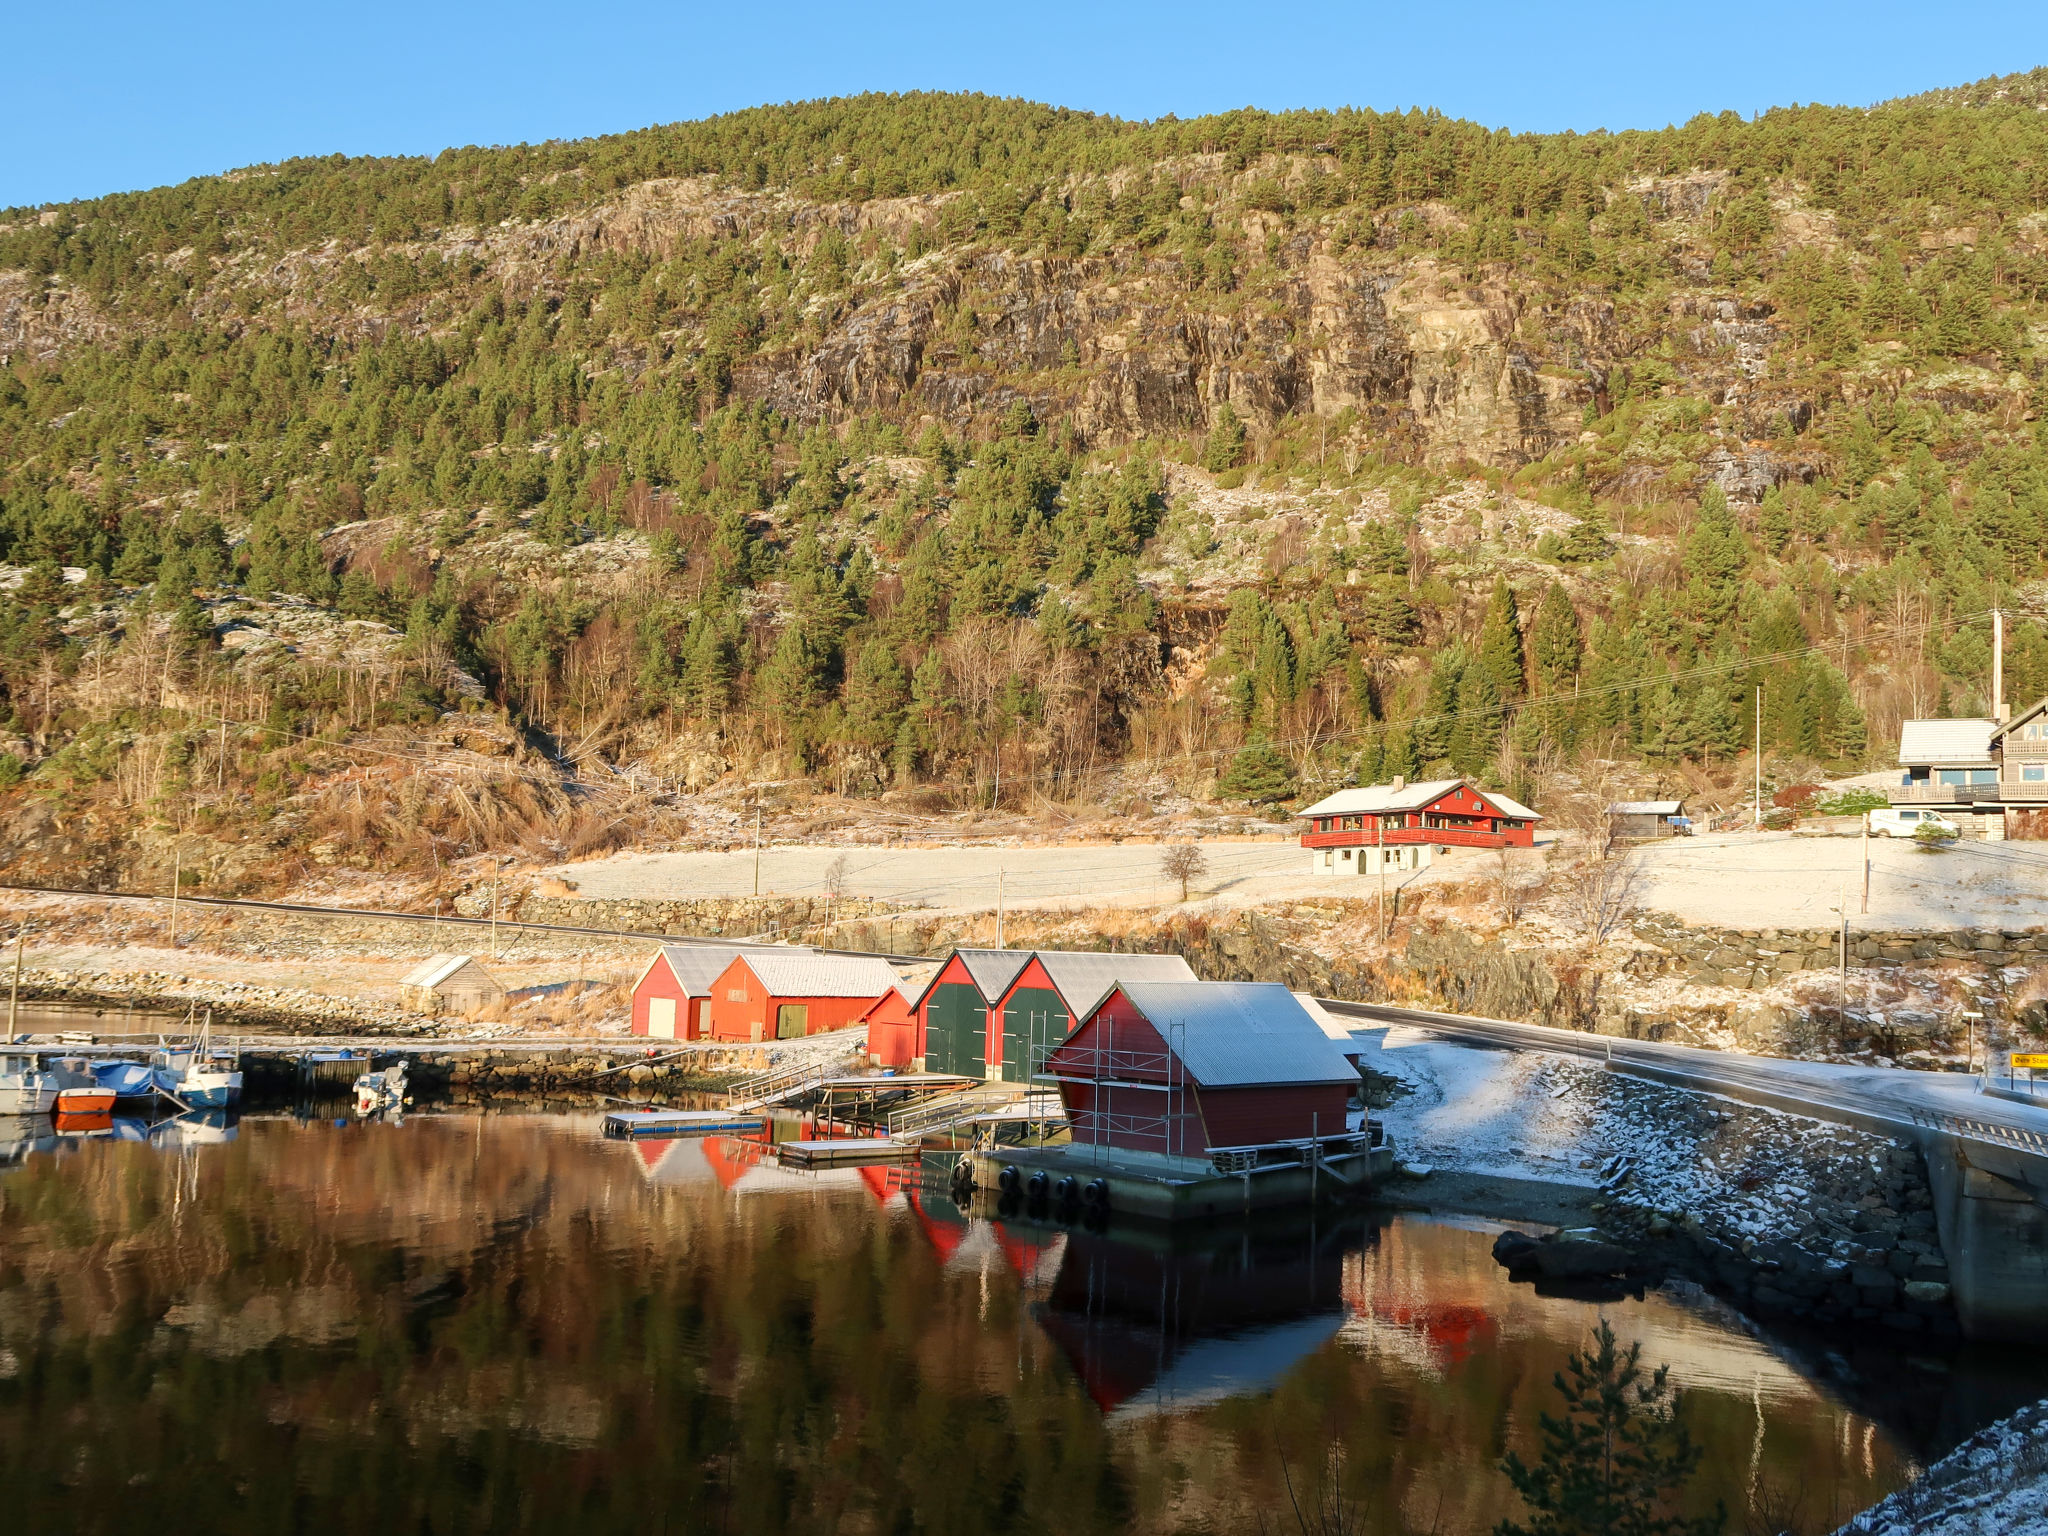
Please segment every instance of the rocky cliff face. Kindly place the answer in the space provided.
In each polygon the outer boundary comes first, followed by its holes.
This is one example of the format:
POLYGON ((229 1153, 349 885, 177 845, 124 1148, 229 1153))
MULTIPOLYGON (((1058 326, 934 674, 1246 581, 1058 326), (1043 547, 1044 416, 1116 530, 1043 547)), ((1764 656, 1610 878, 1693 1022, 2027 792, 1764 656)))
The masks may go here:
MULTIPOLYGON (((1525 464, 1576 438, 1587 405, 1606 405, 1611 374, 1656 345, 1679 360, 1687 390, 1731 406, 1710 476, 1751 501, 1778 479, 1811 472, 1745 446, 1777 417, 1810 418, 1813 402, 1777 398, 1763 375, 1776 330, 1768 311, 1745 309, 1702 285, 1647 315, 1618 314, 1612 299, 1541 286, 1499 264, 1478 275, 1396 241, 1402 218, 1453 227, 1459 216, 1441 207, 1387 211, 1372 226, 1272 217, 1222 203, 1217 225, 1248 270, 1215 278, 1191 252, 1158 248, 1064 257, 986 237, 943 244, 950 195, 815 204, 782 192, 734 192, 697 178, 644 182, 599 205, 561 219, 460 231, 413 245, 322 246, 209 259, 184 250, 161 260, 191 278, 190 314, 234 329, 295 324, 339 334, 378 334, 393 326, 431 332, 451 324, 488 288, 515 299, 563 292, 610 258, 669 260, 695 243, 725 241, 799 264, 828 236, 879 254, 858 262, 842 289, 811 299, 798 337, 734 359, 731 390, 808 421, 872 411, 965 425, 1027 398, 1045 420, 1065 418, 1087 443, 1202 431, 1226 401, 1259 431, 1292 414, 1346 419, 1364 441, 1437 463, 1525 464), (428 275, 409 298, 364 297, 362 273, 396 260, 428 275), (910 260, 903 253, 926 243, 940 247, 910 260)), ((107 341, 131 327, 75 291, 0 273, 0 352, 46 357, 66 347, 107 341)), ((704 344, 703 315, 659 333, 638 356, 614 342, 608 362, 631 371, 704 344)), ((1704 214, 1711 191, 1686 185, 1659 204, 1677 241, 1704 214)), ((1667 188, 1637 194, 1653 205, 1667 188)))

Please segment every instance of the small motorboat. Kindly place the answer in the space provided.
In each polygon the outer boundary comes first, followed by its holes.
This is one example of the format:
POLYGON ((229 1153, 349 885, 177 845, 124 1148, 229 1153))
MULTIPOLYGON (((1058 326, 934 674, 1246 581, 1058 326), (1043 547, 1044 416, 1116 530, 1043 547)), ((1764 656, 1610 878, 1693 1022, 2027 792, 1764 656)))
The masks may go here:
POLYGON ((0 1115, 39 1115, 47 1113, 54 1106, 58 1089, 55 1079, 41 1067, 39 1059, 33 1052, 9 1052, 0 1055, 0 1115))
POLYGON ((362 1074, 355 1083, 356 1111, 359 1117, 366 1117, 386 1111, 401 1110, 407 1102, 407 1065, 402 1058, 392 1067, 362 1074))
POLYGON ((188 1108, 225 1108, 239 1100, 244 1075, 233 1067, 233 1055, 212 1051, 210 1034, 211 1010, 195 1041, 181 1045, 162 1045, 152 1053, 150 1063, 157 1090, 188 1108))
POLYGON ((123 1060, 97 1060, 90 1065, 100 1087, 111 1089, 120 1099, 133 1099, 153 1097, 156 1091, 155 1075, 150 1064, 123 1060))
POLYGON ((64 1056, 50 1060, 46 1067, 57 1088, 55 1109, 58 1116, 104 1114, 111 1111, 118 1096, 117 1089, 100 1082, 96 1069, 98 1062, 79 1056, 64 1056))

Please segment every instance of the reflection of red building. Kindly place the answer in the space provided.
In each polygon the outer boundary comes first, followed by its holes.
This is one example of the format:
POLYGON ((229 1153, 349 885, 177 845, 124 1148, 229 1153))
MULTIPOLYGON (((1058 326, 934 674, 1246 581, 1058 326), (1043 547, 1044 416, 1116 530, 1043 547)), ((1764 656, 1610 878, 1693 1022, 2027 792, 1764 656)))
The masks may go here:
POLYGON ((1272 1387, 1304 1358, 1325 1346, 1343 1324, 1341 1249, 1300 1229, 1280 1238, 1243 1234, 1216 1248, 1160 1250, 1081 1231, 1069 1233, 1057 1278, 1036 1320, 1069 1359, 1088 1393, 1105 1413, 1128 1415, 1181 1410, 1272 1387))

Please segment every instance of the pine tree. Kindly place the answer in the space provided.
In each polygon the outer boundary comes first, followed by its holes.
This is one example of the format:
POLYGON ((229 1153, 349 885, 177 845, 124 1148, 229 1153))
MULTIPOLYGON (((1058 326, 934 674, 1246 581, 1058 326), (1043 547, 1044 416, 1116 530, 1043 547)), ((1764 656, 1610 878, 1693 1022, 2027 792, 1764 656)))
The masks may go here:
POLYGON ((1561 583, 1553 582, 1547 589, 1538 609, 1531 636, 1536 680, 1541 693, 1552 694, 1569 690, 1578 677, 1584 645, 1577 612, 1561 583))
POLYGON ((1558 546, 1557 558, 1566 564, 1588 565, 1607 560, 1613 553, 1613 546, 1607 535, 1605 526, 1596 513, 1589 511, 1582 515, 1558 546))
POLYGON ((1454 646, 1438 654, 1431 670, 1421 716, 1411 724, 1411 737, 1415 753, 1423 766, 1428 767, 1448 759, 1451 752, 1460 683, 1467 664, 1467 656, 1462 647, 1454 646))
POLYGON ((1227 399, 1217 407, 1203 450, 1201 467, 1213 473, 1219 473, 1236 466, 1242 460, 1246 443, 1246 428, 1227 399))
POLYGON ((1704 1454, 1677 1417, 1679 1401, 1668 1385, 1669 1366, 1644 1372, 1639 1342, 1622 1351, 1609 1324, 1603 1319, 1594 1333, 1591 1348, 1571 1355, 1553 1383, 1563 1401, 1563 1415, 1540 1414, 1543 1451, 1533 1467, 1511 1451, 1500 1464, 1530 1513, 1529 1524, 1503 1520, 1494 1536, 1719 1536, 1725 1525, 1725 1510, 1719 1507, 1710 1515, 1687 1517, 1668 1512, 1698 1469, 1704 1454))
POLYGON ((1513 590, 1504 577, 1497 577, 1480 633, 1477 658, 1478 666, 1491 677, 1499 701, 1512 702, 1522 697, 1525 680, 1525 662, 1518 604, 1513 590))
POLYGON ((1683 565, 1690 580, 1687 596, 1697 620, 1711 631, 1719 628, 1734 612, 1741 595, 1740 578, 1747 562, 1747 549, 1721 488, 1711 483, 1701 495, 1698 521, 1684 544, 1683 565))
POLYGON ((1271 803, 1290 798, 1296 791, 1296 778, 1291 764, 1264 735, 1256 736, 1240 750, 1218 780, 1218 789, 1223 793, 1257 803, 1271 803))

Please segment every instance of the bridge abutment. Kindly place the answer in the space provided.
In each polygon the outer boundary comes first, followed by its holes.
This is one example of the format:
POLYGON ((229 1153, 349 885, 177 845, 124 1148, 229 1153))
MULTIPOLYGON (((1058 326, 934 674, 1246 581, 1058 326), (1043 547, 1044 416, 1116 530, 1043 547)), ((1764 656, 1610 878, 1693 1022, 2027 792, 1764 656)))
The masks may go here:
POLYGON ((2048 1208, 2041 1203, 2023 1159, 2014 1159, 1999 1149, 1949 1136, 1928 1137, 1924 1151, 1943 1251, 1949 1265, 1951 1290, 1959 1324, 1966 1338, 1989 1341, 2038 1340, 2048 1335, 2048 1208))

